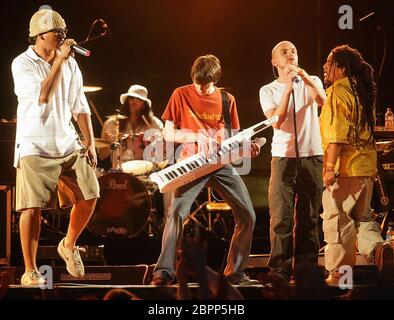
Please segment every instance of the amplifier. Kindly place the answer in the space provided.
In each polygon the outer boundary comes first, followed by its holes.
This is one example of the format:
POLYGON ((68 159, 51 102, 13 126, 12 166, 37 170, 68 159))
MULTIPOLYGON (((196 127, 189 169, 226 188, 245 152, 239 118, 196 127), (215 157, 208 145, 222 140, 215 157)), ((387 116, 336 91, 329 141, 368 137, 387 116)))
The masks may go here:
POLYGON ((379 155, 379 162, 387 177, 388 178, 393 179, 394 177, 394 149, 387 152, 379 155))
POLYGON ((0 149, 2 154, 0 158, 0 185, 15 185, 16 179, 16 170, 13 166, 14 156, 15 138, 16 132, 16 123, 0 123, 0 149))
POLYGON ((382 168, 387 171, 391 171, 392 174, 394 174, 394 163, 384 163, 383 165, 382 163, 382 168))
MULTIPOLYGON (((72 277, 67 271, 65 266, 38 265, 44 276, 49 276, 48 271, 52 277, 52 284, 68 285, 78 287, 83 285, 87 286, 108 285, 137 285, 148 284, 150 283, 153 266, 141 264, 141 265, 104 266, 85 266, 85 277, 77 278, 72 277)), ((0 268, 0 271, 7 270, 10 275, 10 284, 19 285, 21 276, 24 272, 24 267, 9 267, 7 268, 0 268)))
POLYGON ((387 140, 388 139, 394 139, 394 130, 386 130, 384 127, 380 126, 375 126, 374 135, 375 139, 379 140, 383 139, 387 140))
POLYGON ((12 195, 12 190, 10 186, 0 185, 0 265, 9 265, 11 256, 11 217, 12 195))
MULTIPOLYGON (((84 264, 90 264, 94 263, 96 265, 105 264, 104 249, 104 245, 94 246, 89 246, 85 245, 83 246, 79 246, 85 249, 85 252, 80 250, 80 254, 84 264)), ((39 246, 37 253, 37 260, 41 263, 45 261, 62 260, 57 251, 57 246, 39 246)))

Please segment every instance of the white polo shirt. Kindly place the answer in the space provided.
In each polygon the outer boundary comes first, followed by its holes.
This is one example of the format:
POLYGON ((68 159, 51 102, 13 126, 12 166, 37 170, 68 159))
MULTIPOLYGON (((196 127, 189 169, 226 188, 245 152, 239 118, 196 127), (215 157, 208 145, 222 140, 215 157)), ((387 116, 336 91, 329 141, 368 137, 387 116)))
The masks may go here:
POLYGON ((51 69, 51 65, 38 56, 31 45, 26 51, 15 58, 12 64, 12 72, 14 80, 15 90, 18 99, 17 120, 14 163, 15 168, 19 166, 19 159, 29 155, 38 155, 46 157, 63 157, 83 147, 71 119, 82 113, 90 113, 90 109, 82 88, 82 74, 73 56, 63 62, 53 90, 48 98, 48 103, 40 105, 39 100, 41 88, 41 83, 48 75, 51 69))
MULTIPOLYGON (((294 83, 295 106, 298 142, 299 156, 303 157, 323 155, 318 114, 318 104, 307 94, 307 87, 301 79, 298 83, 294 83)), ((293 107, 293 97, 291 96, 289 100, 288 110, 286 119, 282 124, 279 129, 274 129, 271 151, 273 157, 285 157, 296 158, 293 107)), ((275 80, 261 88, 259 92, 260 103, 264 113, 271 109, 276 109, 280 103, 286 85, 275 80)), ((310 76, 322 89, 323 87, 321 80, 315 76, 310 76)))

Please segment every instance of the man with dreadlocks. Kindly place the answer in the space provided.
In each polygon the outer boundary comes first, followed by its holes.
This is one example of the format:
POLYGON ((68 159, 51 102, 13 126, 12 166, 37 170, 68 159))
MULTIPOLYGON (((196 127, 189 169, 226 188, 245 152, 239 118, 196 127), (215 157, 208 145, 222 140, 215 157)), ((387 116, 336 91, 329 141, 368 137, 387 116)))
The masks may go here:
POLYGON ((373 77, 373 69, 363 58, 357 50, 345 45, 334 47, 323 67, 326 86, 327 99, 322 108, 320 123, 324 155, 323 166, 323 181, 326 189, 323 193, 323 229, 326 243, 325 252, 325 267, 331 273, 327 283, 336 284, 345 272, 342 266, 353 266, 356 261, 356 247, 370 261, 375 263, 378 267, 382 281, 388 280, 392 277, 393 269, 393 247, 382 239, 379 226, 373 219, 373 212, 370 206, 373 188, 373 180, 376 174, 377 154, 373 133, 375 119, 376 87, 373 77))

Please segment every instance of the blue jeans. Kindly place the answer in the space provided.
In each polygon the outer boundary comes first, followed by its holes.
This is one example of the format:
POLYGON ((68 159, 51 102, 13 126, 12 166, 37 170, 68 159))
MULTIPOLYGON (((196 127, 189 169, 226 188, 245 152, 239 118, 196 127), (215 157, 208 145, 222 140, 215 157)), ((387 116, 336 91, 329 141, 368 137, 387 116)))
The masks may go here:
POLYGON ((268 265, 273 273, 278 273, 288 280, 290 280, 292 269, 293 258, 295 258, 294 263, 303 262, 317 263, 319 248, 319 243, 317 227, 321 204, 323 184, 322 179, 322 156, 310 156, 312 157, 292 158, 273 157, 271 164, 271 175, 269 189, 270 227, 271 250, 268 265), (295 234, 293 239, 293 231, 295 225, 295 234))
POLYGON ((175 190, 173 196, 162 238, 162 250, 154 270, 154 274, 159 274, 166 271, 171 277, 175 277, 175 263, 176 251, 180 245, 182 237, 183 227, 183 223, 189 214, 191 206, 198 195, 208 182, 210 186, 219 192, 222 197, 231 207, 235 222, 235 226, 231 241, 224 274, 228 276, 242 276, 242 273, 247 264, 251 248, 252 236, 255 223, 255 212, 249 194, 243 181, 234 168, 230 164, 205 177, 198 179, 175 190))

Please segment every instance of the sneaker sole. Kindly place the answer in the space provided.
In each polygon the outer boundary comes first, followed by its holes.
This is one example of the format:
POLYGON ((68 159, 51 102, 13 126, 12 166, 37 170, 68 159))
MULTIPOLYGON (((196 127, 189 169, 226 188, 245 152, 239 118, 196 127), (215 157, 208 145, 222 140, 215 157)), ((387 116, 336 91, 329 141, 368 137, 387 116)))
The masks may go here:
POLYGON ((21 286, 26 287, 31 287, 36 288, 41 286, 45 286, 46 285, 46 281, 44 279, 44 282, 39 284, 26 284, 21 281, 21 286))
POLYGON ((153 286, 166 286, 171 285, 173 281, 161 280, 159 281, 151 281, 150 285, 151 284, 153 286))
POLYGON ((38 282, 34 283, 26 283, 23 279, 27 277, 24 277, 25 273, 21 278, 20 282, 21 286, 26 287, 31 287, 36 288, 41 286, 45 286, 47 283, 47 281, 41 275, 41 277, 35 280, 38 282))
POLYGON ((42 286, 46 286, 46 283, 40 284, 22 284, 21 282, 21 286, 22 286, 26 288, 40 288, 42 286))

